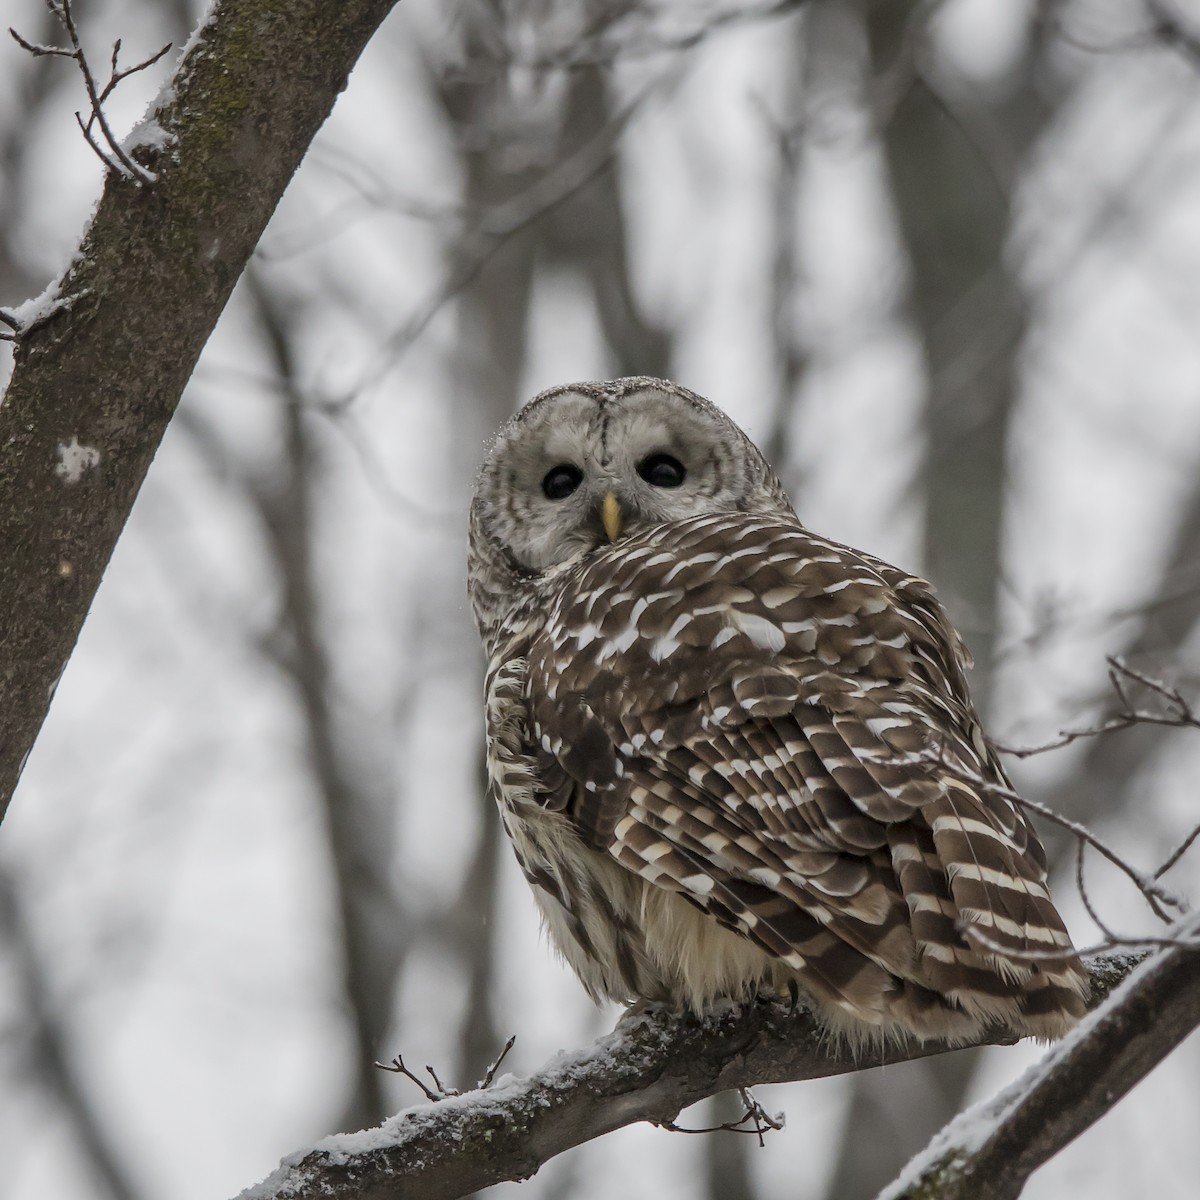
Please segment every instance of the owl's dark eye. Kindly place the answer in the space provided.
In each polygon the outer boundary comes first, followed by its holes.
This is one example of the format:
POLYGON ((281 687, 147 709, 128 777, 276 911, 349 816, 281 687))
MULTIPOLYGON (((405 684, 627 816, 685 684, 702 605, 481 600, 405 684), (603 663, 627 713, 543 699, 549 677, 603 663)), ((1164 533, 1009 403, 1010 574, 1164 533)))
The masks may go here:
POLYGON ((644 459, 637 467, 637 472, 642 479, 653 486, 665 488, 676 488, 682 484, 686 476, 686 469, 677 459, 667 453, 655 453, 644 459))
POLYGON ((583 473, 579 468, 571 464, 559 464, 546 473, 542 481, 542 491, 549 500, 562 500, 576 491, 583 479, 583 473))

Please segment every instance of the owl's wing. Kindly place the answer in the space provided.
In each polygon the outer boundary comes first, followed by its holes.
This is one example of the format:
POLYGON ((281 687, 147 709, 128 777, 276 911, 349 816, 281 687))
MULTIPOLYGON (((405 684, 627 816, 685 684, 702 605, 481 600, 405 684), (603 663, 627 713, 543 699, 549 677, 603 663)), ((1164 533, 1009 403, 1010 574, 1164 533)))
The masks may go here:
POLYGON ((677 892, 790 965, 849 1009, 883 977, 916 984, 987 1015, 1011 1008, 1012 983, 1037 976, 1079 992, 1078 963, 1046 889, 1043 851, 1021 811, 986 784, 1006 785, 984 742, 965 691, 966 654, 926 583, 776 518, 729 514, 675 522, 628 540, 601 555, 564 588, 527 660, 527 697, 545 801, 566 811, 585 840, 651 882, 677 892))

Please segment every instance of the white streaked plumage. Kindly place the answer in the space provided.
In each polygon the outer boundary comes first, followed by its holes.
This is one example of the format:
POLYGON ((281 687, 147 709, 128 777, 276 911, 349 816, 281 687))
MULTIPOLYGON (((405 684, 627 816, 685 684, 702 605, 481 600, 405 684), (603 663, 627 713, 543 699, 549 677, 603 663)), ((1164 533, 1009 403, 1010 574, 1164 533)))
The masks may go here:
POLYGON ((487 701, 489 777, 505 826, 556 945, 593 996, 666 1001, 695 1008, 764 988, 805 992, 832 1030, 854 1040, 872 1037, 970 1038, 993 1022, 1020 1032, 1056 1037, 1081 1015, 1087 982, 1046 889, 1044 853, 982 736, 965 684, 966 653, 926 583, 878 560, 805 531, 761 454, 718 409, 676 385, 641 378, 553 389, 537 398, 502 430, 480 474, 471 519, 470 594, 489 659, 487 701))

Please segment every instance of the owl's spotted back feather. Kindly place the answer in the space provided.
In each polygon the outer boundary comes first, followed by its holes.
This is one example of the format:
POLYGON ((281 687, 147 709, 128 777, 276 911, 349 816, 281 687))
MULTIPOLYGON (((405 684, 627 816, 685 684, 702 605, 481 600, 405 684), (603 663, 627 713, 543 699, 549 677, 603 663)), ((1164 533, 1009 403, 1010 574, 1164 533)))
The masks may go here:
POLYGON ((497 542, 497 512, 536 521, 537 497, 489 496, 486 480, 505 480, 505 447, 517 442, 539 472, 536 433, 515 420, 483 477, 473 513, 473 597, 491 659, 488 712, 492 780, 510 836, 559 947, 593 994, 704 1006, 719 997, 800 984, 834 1029, 852 1036, 970 1037, 989 1022, 1055 1037, 1083 1012, 1084 975, 1046 889, 1044 855, 1023 813, 1003 795, 1008 782, 987 748, 966 692, 964 650, 927 584, 869 556, 820 538, 801 527, 761 456, 722 414, 665 383, 637 380, 559 390, 541 405, 541 416, 583 418, 579 470, 597 476, 585 505, 612 494, 628 517, 626 536, 581 536, 562 559, 528 571, 512 546, 547 544, 529 536, 497 542), (649 454, 670 452, 695 465, 701 485, 677 515, 660 513, 622 474, 649 454), (721 468, 704 476, 705 454, 721 468))

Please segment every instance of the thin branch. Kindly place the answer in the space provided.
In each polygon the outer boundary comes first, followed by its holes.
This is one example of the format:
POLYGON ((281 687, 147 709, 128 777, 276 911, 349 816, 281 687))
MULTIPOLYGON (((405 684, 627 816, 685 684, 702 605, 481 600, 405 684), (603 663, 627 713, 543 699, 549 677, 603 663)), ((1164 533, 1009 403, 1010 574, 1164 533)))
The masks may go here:
POLYGON ((1200 825, 1197 825, 1183 840, 1154 873, 1154 878, 1158 879, 1172 868, 1190 848, 1200 836, 1200 825))
POLYGON ((498 1070, 515 1044, 516 1035, 511 1035, 495 1059, 488 1067, 483 1078, 479 1083, 479 1087, 485 1089, 491 1087, 495 1080, 498 1070))
MULTIPOLYGON (((1167 924, 1175 918, 1164 910, 1172 907, 1177 915, 1188 912, 1188 903, 1158 882, 1158 875, 1149 875, 1132 865, 1084 825, 1065 816, 1046 805, 1022 795, 997 779, 986 777, 963 762, 944 743, 916 753, 875 759, 882 765, 936 765, 944 774, 1001 799, 1027 812, 1033 812, 1069 832, 1081 842, 1092 847, 1117 868, 1135 885, 1157 917, 1167 924)), ((1158 939, 1120 939, 1116 944, 1158 944, 1158 939)), ((1038 958, 1039 951, 1030 955, 1038 958)), ((979 932, 973 928, 973 937, 979 932)))
MULTIPOLYGON (((613 1032, 583 1051, 559 1057, 537 1074, 405 1110, 371 1131, 328 1138, 306 1153, 289 1157, 269 1178, 242 1194, 242 1200, 265 1200, 302 1195, 334 1200, 451 1200, 497 1182, 527 1178, 562 1151, 638 1121, 672 1124, 684 1108, 718 1092, 771 1083, 823 1078, 945 1052, 957 1047, 935 1042, 866 1047, 854 1052, 831 1039, 805 1007, 761 1001, 740 1008, 732 1006, 699 1019, 654 1010, 624 1017, 613 1032)), ((1141 961, 1128 953, 1089 961, 1094 1006, 1141 961)), ((1012 1044, 1012 1035, 997 1027, 977 1044, 1012 1044)))
POLYGON ((172 43, 168 42, 156 52, 144 60, 130 67, 118 70, 118 55, 123 41, 119 38, 114 41, 111 60, 111 73, 108 81, 99 95, 98 101, 101 105, 108 97, 118 84, 130 76, 145 70, 160 60, 172 47, 172 43))
POLYGON ((988 738, 992 750, 1018 758, 1028 758, 1067 746, 1086 738, 1096 738, 1140 725, 1162 725, 1174 728, 1191 728, 1200 731, 1200 717, 1181 690, 1132 667, 1114 654, 1105 660, 1109 666, 1109 683, 1122 705, 1116 715, 1101 723, 1076 730, 1063 730, 1054 738, 1035 746, 1009 746, 988 738), (1141 708, 1130 699, 1129 691, 1132 684, 1138 685, 1163 702, 1163 710, 1141 708))
MULTIPOLYGON (((85 123, 80 112, 76 111, 73 116, 86 142, 100 160, 109 169, 126 178, 136 177, 125 168, 117 169, 97 141, 91 130, 91 118, 85 123)), ((108 135, 104 123, 100 123, 102 130, 108 135)))
POLYGON ((749 1088, 739 1088, 738 1092, 744 1107, 744 1112, 738 1119, 724 1122, 717 1125, 696 1128, 680 1126, 674 1120, 658 1123, 658 1127, 670 1132, 686 1134, 701 1134, 721 1132, 731 1132, 756 1136, 760 1146, 765 1146, 765 1134, 770 1131, 781 1131, 786 1125, 784 1113, 769 1114, 753 1096, 749 1088))
MULTIPOLYGON (((375 1062, 374 1066, 382 1070, 400 1075, 412 1081, 431 1103, 463 1095, 462 1090, 444 1085, 432 1066, 426 1065, 424 1069, 433 1081, 434 1087, 430 1088, 426 1083, 406 1066, 401 1055, 396 1055, 389 1064, 375 1062)), ((499 1068, 515 1044, 516 1035, 509 1037, 502 1049, 486 1070, 482 1079, 478 1081, 475 1090, 486 1090, 493 1085, 499 1068)))
POLYGON ((13 28, 9 26, 9 32, 16 42, 33 57, 54 56, 69 58, 74 58, 74 52, 57 47, 30 42, 21 35, 13 28))
POLYGON ((1129 878, 1142 894, 1156 916, 1165 922, 1172 919, 1164 910, 1164 906, 1173 908, 1179 913, 1187 911, 1186 903, 1160 884, 1155 877, 1147 875, 1129 863, 1083 825, 1062 815, 1045 805, 1022 796, 1012 790, 981 779, 971 780, 986 787, 991 792, 1007 799, 1028 811, 1032 811, 1073 834, 1077 838, 1091 846, 1129 878))
MULTIPOLYGON (((71 7, 71 0, 46 0, 47 5, 64 26, 73 49, 72 55, 82 74, 90 103, 91 114, 85 127, 78 113, 75 114, 89 144, 109 169, 114 169, 114 164, 97 145, 89 133, 93 121, 98 123, 109 147, 115 157, 119 172, 143 185, 148 185, 156 181, 156 175, 132 160, 124 151, 109 126, 103 111, 95 79, 79 39, 71 7)), ((113 62, 115 67, 116 52, 114 48, 113 62)))
POLYGON ((101 90, 80 41, 70 0, 45 0, 47 8, 63 27, 70 42, 70 49, 30 42, 10 26, 9 33, 22 48, 35 57, 52 56, 73 59, 80 70, 89 99, 90 114, 86 122, 78 111, 75 118, 88 144, 108 170, 135 182, 140 186, 148 186, 157 181, 157 175, 131 158, 114 134, 104 113, 103 104, 120 82, 132 75, 148 68, 161 59, 171 47, 171 42, 144 60, 128 68, 120 69, 117 62, 122 40, 117 39, 112 47, 110 77, 101 90), (97 123, 111 153, 106 153, 92 133, 92 125, 97 123))
POLYGON ((452 1095, 460 1095, 460 1092, 447 1092, 429 1066, 425 1068, 433 1079, 435 1087, 431 1088, 405 1064, 402 1055, 396 1054, 389 1064, 374 1062, 375 1067, 401 1076, 410 1080, 423 1094, 429 1102, 434 1103, 448 1098, 452 1095))
POLYGON ((391 1013, 391 999, 403 957, 402 941, 393 934, 394 922, 379 922, 378 913, 389 912, 405 924, 389 881, 388 865, 394 834, 394 790, 376 771, 364 771, 359 755, 347 746, 347 732, 331 699, 333 672, 323 628, 323 598, 315 549, 315 499, 321 489, 320 457, 299 393, 292 334, 284 315, 286 306, 253 267, 244 276, 285 400, 280 409, 284 462, 281 471, 269 482, 253 475, 247 486, 279 579, 281 606, 278 644, 265 647, 289 679, 308 736, 304 739, 306 762, 325 827, 342 954, 342 985, 356 1045, 356 1084, 339 1128, 359 1128, 380 1118, 386 1110, 379 1077, 372 1065, 391 1013))

